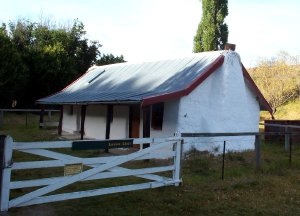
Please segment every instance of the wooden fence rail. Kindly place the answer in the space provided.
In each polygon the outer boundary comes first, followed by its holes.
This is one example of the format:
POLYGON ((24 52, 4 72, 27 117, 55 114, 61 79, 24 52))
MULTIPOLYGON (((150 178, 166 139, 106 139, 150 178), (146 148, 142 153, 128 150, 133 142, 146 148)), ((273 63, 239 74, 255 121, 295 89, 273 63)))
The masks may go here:
POLYGON ((284 138, 285 144, 285 149, 288 151, 292 142, 299 142, 300 140, 300 122, 299 120, 265 120, 265 122, 264 124, 260 124, 266 126, 265 129, 265 131, 270 132, 274 132, 274 131, 278 132, 278 131, 286 133, 284 135, 280 135, 274 136, 267 135, 266 134, 265 139, 270 140, 283 140, 284 138), (296 135, 292 136, 291 132, 295 133, 299 133, 298 135, 296 135))

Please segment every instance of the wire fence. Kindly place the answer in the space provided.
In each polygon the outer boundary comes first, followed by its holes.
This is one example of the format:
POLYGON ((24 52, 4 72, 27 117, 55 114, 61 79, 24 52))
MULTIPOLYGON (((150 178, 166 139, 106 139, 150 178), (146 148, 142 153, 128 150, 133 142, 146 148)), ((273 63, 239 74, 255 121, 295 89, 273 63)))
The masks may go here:
POLYGON ((0 109, 0 128, 6 125, 13 124, 20 125, 22 124, 26 126, 33 124, 35 124, 43 126, 48 124, 50 126, 57 126, 57 123, 51 123, 54 122, 58 122, 58 117, 57 113, 61 110, 49 109, 44 110, 38 109, 0 109), (20 122, 20 118, 21 120, 23 122, 20 122), (19 117, 22 116, 22 118, 19 117))
POLYGON ((265 161, 266 158, 262 158, 262 144, 271 145, 275 143, 284 146, 285 154, 289 157, 287 157, 289 168, 292 164, 292 157, 294 151, 300 149, 300 142, 292 142, 292 136, 299 136, 300 132, 291 132, 290 128, 300 128, 300 126, 290 125, 275 125, 275 124, 271 126, 278 127, 284 127, 288 129, 283 132, 254 132, 232 133, 183 133, 180 135, 184 138, 186 149, 206 150, 211 153, 217 155, 221 155, 222 160, 221 169, 221 179, 224 180, 225 167, 226 158, 226 154, 233 152, 237 152, 243 150, 253 150, 253 142, 254 144, 254 153, 253 158, 255 162, 255 166, 258 170, 262 168, 262 161, 265 161), (266 141, 264 137, 270 137, 272 136, 283 136, 285 137, 284 141, 278 142, 266 141))

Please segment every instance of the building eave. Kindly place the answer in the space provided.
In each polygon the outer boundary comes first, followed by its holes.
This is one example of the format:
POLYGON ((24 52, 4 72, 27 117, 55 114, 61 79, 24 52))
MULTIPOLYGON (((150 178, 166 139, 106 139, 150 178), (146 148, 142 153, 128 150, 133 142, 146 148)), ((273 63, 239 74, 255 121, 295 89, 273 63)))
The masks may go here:
POLYGON ((139 104, 142 102, 140 101, 97 101, 93 102, 68 102, 54 103, 48 102, 50 103, 44 102, 36 102, 37 104, 52 105, 92 105, 105 104, 109 104, 124 105, 139 104))
POLYGON ((247 71, 243 64, 242 65, 242 69, 244 78, 247 80, 250 87, 254 92, 257 96, 262 109, 268 111, 272 117, 273 119, 273 110, 270 105, 262 94, 253 80, 250 75, 247 71))

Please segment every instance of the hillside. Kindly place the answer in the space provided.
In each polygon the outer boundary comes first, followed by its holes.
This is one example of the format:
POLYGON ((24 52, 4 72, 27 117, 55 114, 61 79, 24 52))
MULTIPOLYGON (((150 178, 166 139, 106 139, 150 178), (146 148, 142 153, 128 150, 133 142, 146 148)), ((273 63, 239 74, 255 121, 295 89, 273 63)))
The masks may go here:
MULTIPOLYGON (((252 78, 266 99, 269 103, 273 110, 278 110, 275 113, 275 119, 285 119, 289 120, 300 119, 299 113, 300 101, 300 67, 299 58, 296 56, 291 56, 286 52, 282 51, 277 54, 276 57, 268 59, 262 59, 258 62, 256 67, 248 69, 249 72, 252 78)), ((267 114, 263 113, 261 121, 262 119, 271 117, 267 114)))
POLYGON ((295 120, 299 120, 300 118, 300 99, 299 96, 297 100, 291 101, 284 105, 277 108, 277 112, 275 114, 275 119, 280 119, 295 120))
MULTIPOLYGON (((291 120, 300 120, 300 97, 298 97, 298 98, 283 105, 277 108, 277 110, 274 116, 276 118, 274 119, 291 120)), ((264 112, 261 112, 261 119, 270 119, 270 115, 266 111, 262 111, 264 112)))

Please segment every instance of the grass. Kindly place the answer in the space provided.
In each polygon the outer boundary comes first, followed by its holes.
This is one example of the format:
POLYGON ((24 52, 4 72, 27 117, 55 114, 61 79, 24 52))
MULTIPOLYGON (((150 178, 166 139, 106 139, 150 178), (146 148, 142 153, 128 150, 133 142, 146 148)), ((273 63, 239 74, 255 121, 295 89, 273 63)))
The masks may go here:
MULTIPOLYGON (((222 156, 214 156, 205 152, 191 151, 185 155, 182 166, 183 185, 179 187, 167 187, 107 195, 25 207, 9 209, 10 215, 83 215, 87 216, 94 215, 184 215, 300 215, 300 146, 294 144, 293 149, 292 165, 289 165, 289 156, 282 143, 262 143, 262 166, 260 170, 255 169, 254 152, 250 151, 239 153, 230 152, 226 154, 225 167, 225 181, 220 180, 222 156)), ((12 116, 0 133, 11 134, 17 141, 54 140, 58 138, 51 129, 39 129, 35 121, 26 127, 21 120, 22 116, 12 116)), ((119 178, 111 180, 88 181, 74 184, 60 191, 92 189, 96 186, 101 187, 134 183, 144 181, 131 177, 129 178, 119 178)), ((43 170, 30 170, 12 174, 14 179, 27 178, 40 178, 43 174, 48 176, 62 174, 62 169, 58 168, 43 170)), ((160 161, 152 160, 148 163, 140 162, 126 165, 131 167, 148 166, 158 166, 169 161, 160 161)), ((12 190, 12 197, 28 192, 29 189, 12 190)), ((14 160, 24 160, 29 155, 21 154, 14 154, 14 160)), ((91 155, 100 153, 86 152, 91 155)))
MULTIPOLYGON (((35 114, 31 114, 31 113, 27 115, 27 125, 26 122, 26 117, 24 113, 12 114, 14 113, 5 113, 4 116, 3 121, 3 125, 0 129, 0 134, 8 134, 13 137, 14 141, 33 141, 52 140, 56 140, 58 139, 57 130, 48 128, 49 129, 40 129, 39 126, 39 115, 35 114)), ((51 120, 53 121, 57 121, 58 119, 58 115, 56 114, 52 116, 51 120)), ((49 121, 49 118, 46 114, 44 118, 45 121, 49 121)))
MULTIPOLYGON (((293 101, 291 101, 277 108, 277 109, 274 116, 276 118, 274 119, 291 120, 299 120, 300 118, 300 98, 298 98, 293 101)), ((262 111, 261 114, 262 119, 271 119, 270 114, 266 111, 262 111)))
POLYGON ((277 108, 277 112, 275 114, 275 118, 278 119, 296 120, 299 120, 300 118, 300 98, 297 99, 293 101, 291 101, 286 104, 282 106, 277 108))

